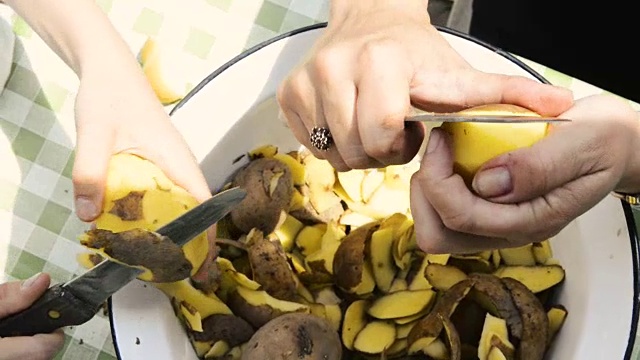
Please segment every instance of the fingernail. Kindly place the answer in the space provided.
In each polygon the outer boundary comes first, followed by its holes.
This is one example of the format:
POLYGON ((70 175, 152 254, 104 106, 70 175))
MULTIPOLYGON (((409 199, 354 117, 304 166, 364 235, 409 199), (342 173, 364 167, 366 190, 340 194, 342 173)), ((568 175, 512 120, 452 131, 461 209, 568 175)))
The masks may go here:
POLYGON ((98 210, 94 203, 89 199, 85 197, 81 196, 75 199, 75 206, 76 212, 79 218, 83 220, 88 221, 94 219, 98 214, 98 210))
POLYGON ((23 282, 21 286, 22 289, 25 289, 33 285, 40 276, 42 273, 40 272, 36 274, 24 281, 23 282))
POLYGON ((438 130, 434 129, 430 132, 430 135, 428 141, 426 152, 427 154, 431 153, 436 150, 439 145, 441 141, 442 137, 438 130))
POLYGON ((513 190, 512 180, 509 172, 507 168, 502 166, 497 167, 484 170, 475 175, 472 185, 474 190, 481 196, 487 198, 501 196, 507 194, 513 190))

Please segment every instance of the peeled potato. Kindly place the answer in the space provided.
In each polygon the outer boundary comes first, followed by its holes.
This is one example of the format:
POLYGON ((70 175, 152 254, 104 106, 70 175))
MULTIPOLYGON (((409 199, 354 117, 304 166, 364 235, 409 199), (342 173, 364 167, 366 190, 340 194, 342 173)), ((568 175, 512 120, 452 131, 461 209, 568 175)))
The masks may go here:
MULTIPOLYGON (((199 204, 197 200, 183 188, 176 185, 165 175, 161 169, 151 162, 135 155, 122 153, 114 155, 110 160, 105 191, 104 204, 102 212, 96 220, 96 228, 118 232, 136 229, 154 231, 178 217, 199 204)), ((204 261, 208 253, 208 239, 204 232, 183 246, 184 256, 192 264, 191 276, 195 274, 204 261)))
MULTIPOLYGON (((454 164, 455 171, 463 177, 469 185, 475 174, 484 163, 497 156, 520 148, 530 146, 546 136, 547 132, 547 123, 487 123, 465 122, 452 122, 443 124, 441 128, 451 136, 453 144, 454 164)), ((541 116, 537 113, 515 105, 501 104, 479 106, 461 111, 460 114, 477 115, 502 115, 525 116, 541 116)))
POLYGON ((174 103, 182 99, 187 93, 189 89, 188 83, 185 82, 183 75, 174 71, 177 66, 184 66, 183 55, 179 48, 173 49, 153 38, 148 38, 141 49, 139 55, 139 60, 142 65, 142 69, 159 100, 166 105, 174 103))

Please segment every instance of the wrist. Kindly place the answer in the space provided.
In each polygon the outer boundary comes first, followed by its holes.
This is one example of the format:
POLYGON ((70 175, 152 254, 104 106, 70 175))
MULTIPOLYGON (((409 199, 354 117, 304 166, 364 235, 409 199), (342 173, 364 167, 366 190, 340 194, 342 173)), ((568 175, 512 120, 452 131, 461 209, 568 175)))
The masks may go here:
POLYGON ((636 125, 632 130, 633 135, 628 154, 629 158, 622 176, 615 189, 616 192, 627 194, 640 194, 640 116, 636 112, 636 125))
POLYGON ((372 9, 387 9, 396 11, 405 12, 408 14, 418 14, 423 13, 427 15, 428 0, 349 0, 330 0, 330 8, 329 21, 342 19, 355 14, 363 14, 370 13, 372 9))

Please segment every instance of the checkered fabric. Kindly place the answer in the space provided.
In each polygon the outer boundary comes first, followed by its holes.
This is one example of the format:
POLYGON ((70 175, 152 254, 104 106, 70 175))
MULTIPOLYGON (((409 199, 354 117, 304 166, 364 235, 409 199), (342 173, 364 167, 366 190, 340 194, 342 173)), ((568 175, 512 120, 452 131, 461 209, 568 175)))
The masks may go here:
MULTIPOLYGON (((82 251, 76 237, 88 228, 73 214, 71 172, 74 156, 75 135, 73 109, 78 82, 76 76, 44 43, 25 22, 5 6, 0 6, 0 20, 9 23, 17 37, 11 74, 5 88, 0 95, 0 203, 0 266, 4 271, 0 276, 0 281, 26 278, 41 271, 51 274, 53 282, 65 281, 82 272, 75 259, 76 254, 82 251)), ((281 33, 303 26, 326 21, 329 0, 96 0, 136 54, 148 36, 172 39, 175 49, 185 54, 188 81, 194 84, 219 66, 247 48, 281 33)), ((115 355, 107 317, 101 314, 84 325, 67 329, 65 347, 57 359, 114 359, 115 355)), ((578 94, 594 92, 591 86, 536 64, 528 63, 554 83, 571 88, 578 94)))

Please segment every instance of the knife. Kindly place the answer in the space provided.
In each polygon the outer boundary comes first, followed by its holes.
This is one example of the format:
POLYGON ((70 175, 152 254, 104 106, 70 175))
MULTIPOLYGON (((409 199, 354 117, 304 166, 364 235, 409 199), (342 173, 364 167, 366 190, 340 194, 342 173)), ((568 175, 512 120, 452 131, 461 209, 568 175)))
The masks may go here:
MULTIPOLYGON (((92 268, 85 273, 65 283, 52 286, 37 300, 27 309, 0 320, 0 337, 21 336, 30 336, 41 333, 50 333, 55 330, 67 326, 83 324, 93 318, 108 298, 141 274, 143 270, 119 264, 107 259, 92 268)), ((226 215, 245 198, 247 192, 237 187, 221 192, 162 227, 156 230, 158 234, 168 237, 178 245, 183 246, 226 215)))
POLYGON ((549 123, 570 122, 571 120, 567 119, 544 117, 525 116, 503 115, 477 115, 453 113, 439 113, 437 114, 423 114, 412 116, 405 118, 405 121, 432 122, 469 122, 492 123, 549 123))

